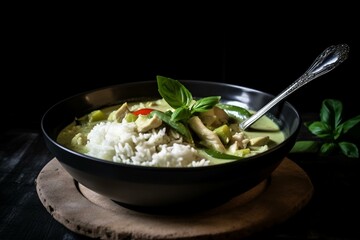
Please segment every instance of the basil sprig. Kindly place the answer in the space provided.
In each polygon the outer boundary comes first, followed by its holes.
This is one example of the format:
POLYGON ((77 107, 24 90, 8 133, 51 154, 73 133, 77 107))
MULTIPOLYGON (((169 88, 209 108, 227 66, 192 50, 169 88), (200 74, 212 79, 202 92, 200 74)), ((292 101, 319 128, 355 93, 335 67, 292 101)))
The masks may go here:
POLYGON ((178 81, 173 79, 161 76, 157 76, 157 80, 158 90, 160 94, 170 106, 174 108, 174 109, 190 105, 192 101, 193 100, 192 95, 188 89, 178 81))
POLYGON ((218 104, 221 98, 220 96, 213 96, 201 98, 195 101, 190 91, 182 84, 177 80, 170 78, 161 76, 157 76, 157 80, 158 90, 160 94, 164 99, 171 107, 175 109, 171 116, 171 120, 176 122, 179 121, 186 121, 195 113, 200 112, 204 112, 211 109, 217 104, 218 104))
POLYGON ((292 153, 307 152, 319 153, 319 155, 325 156, 338 151, 342 154, 350 158, 359 158, 359 151, 355 143, 349 142, 346 138, 346 136, 353 131, 359 131, 354 135, 360 136, 359 129, 354 127, 360 122, 360 115, 344 121, 342 119, 342 115, 343 105, 341 101, 334 99, 325 99, 322 103, 320 111, 320 121, 316 121, 306 122, 305 125, 310 132, 317 137, 319 141, 297 141, 291 151, 292 153))

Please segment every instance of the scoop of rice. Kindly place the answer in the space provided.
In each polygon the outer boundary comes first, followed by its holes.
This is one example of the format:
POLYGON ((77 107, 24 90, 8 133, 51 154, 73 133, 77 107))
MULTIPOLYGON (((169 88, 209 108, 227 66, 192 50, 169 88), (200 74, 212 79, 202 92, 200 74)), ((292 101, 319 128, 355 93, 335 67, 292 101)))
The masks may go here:
POLYGON ((166 127, 157 128, 145 133, 138 133, 135 122, 126 122, 124 119, 121 123, 115 122, 102 122, 94 126, 87 136, 88 140, 86 147, 88 151, 87 154, 99 158, 121 163, 147 166, 168 167, 192 167, 209 165, 209 161, 204 159, 198 154, 197 150, 187 143, 181 138, 177 138, 173 135, 167 134, 166 127))

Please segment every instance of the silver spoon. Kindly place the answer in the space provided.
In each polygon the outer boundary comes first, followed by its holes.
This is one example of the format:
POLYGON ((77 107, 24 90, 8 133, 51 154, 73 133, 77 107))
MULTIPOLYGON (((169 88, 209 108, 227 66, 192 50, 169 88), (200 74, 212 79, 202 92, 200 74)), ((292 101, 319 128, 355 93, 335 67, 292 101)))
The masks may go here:
POLYGON ((272 100, 254 114, 240 124, 240 128, 243 130, 247 129, 248 127, 261 117, 269 110, 275 105, 288 96, 296 90, 313 80, 322 75, 327 73, 337 67, 342 62, 347 59, 349 50, 349 46, 346 44, 340 44, 331 46, 324 50, 315 60, 308 70, 295 81, 272 100))

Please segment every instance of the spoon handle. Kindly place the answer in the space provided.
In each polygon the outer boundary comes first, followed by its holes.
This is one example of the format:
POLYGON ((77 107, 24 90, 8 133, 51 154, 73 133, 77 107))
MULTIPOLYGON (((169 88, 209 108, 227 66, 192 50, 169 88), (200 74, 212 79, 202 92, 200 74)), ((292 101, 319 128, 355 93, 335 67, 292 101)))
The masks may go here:
POLYGON ((240 125, 240 129, 244 130, 247 128, 262 116, 270 109, 279 102, 285 98, 296 90, 318 77, 322 75, 327 73, 335 68, 341 63, 347 59, 349 50, 349 46, 346 44, 340 44, 331 46, 324 50, 315 60, 308 70, 295 81, 272 100, 253 115, 244 121, 240 125))

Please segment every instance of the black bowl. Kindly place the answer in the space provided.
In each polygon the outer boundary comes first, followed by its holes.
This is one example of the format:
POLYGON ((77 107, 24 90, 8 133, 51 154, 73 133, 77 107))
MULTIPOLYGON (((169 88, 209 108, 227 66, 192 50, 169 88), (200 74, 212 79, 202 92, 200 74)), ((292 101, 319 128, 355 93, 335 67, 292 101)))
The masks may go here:
MULTIPOLYGON (((239 161, 210 166, 186 168, 165 168, 128 165, 99 159, 72 151, 62 146, 56 142, 57 136, 62 129, 73 121, 74 117, 78 117, 88 113, 93 110, 112 105, 125 101, 160 98, 156 81, 145 81, 116 85, 78 94, 55 104, 42 116, 41 127, 46 145, 65 169, 77 182, 94 191, 109 198, 125 207, 140 211, 158 213, 163 212, 180 212, 206 209, 217 206, 254 187, 271 176, 271 174, 278 166, 294 145, 300 128, 301 119, 296 109, 289 103, 285 101, 272 108, 269 114, 277 120, 286 137, 285 141, 264 153, 239 161)), ((181 82, 188 88, 194 97, 202 97, 220 95, 222 100, 240 102, 245 107, 256 111, 275 97, 260 91, 240 86, 223 83, 185 80, 181 82)))

